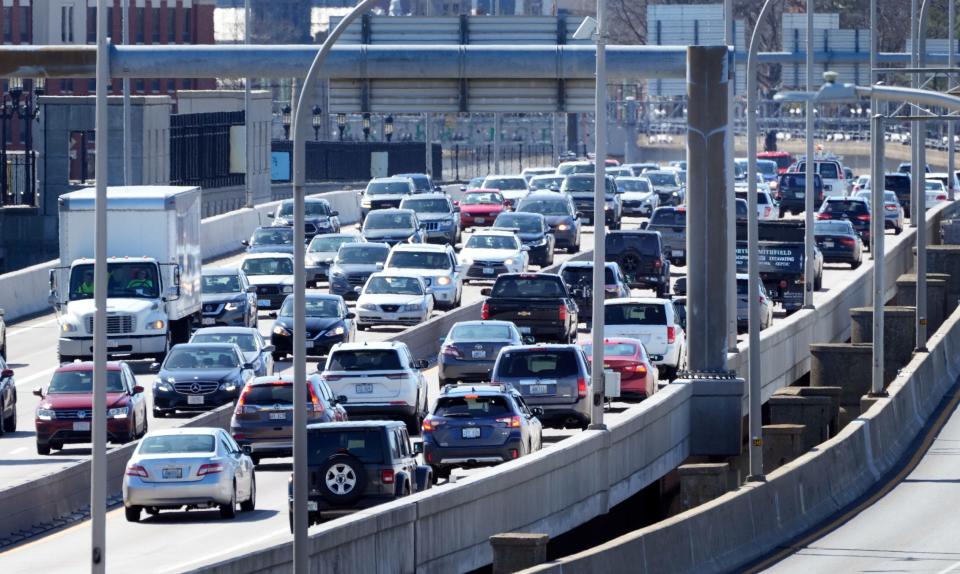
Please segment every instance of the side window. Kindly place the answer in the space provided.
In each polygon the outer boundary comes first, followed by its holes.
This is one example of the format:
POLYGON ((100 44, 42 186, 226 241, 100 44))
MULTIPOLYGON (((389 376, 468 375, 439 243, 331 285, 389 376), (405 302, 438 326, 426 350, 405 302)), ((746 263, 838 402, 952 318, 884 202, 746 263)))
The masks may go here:
POLYGON ((395 431, 391 431, 387 433, 390 445, 391 455, 392 459, 396 459, 401 456, 400 453, 397 436, 395 431))
POLYGON ((403 457, 407 457, 410 456, 409 446, 409 442, 408 437, 405 430, 400 429, 396 429, 395 433, 396 432, 400 455, 403 457))
POLYGON ((219 435, 221 446, 225 453, 231 453, 238 449, 233 448, 228 440, 228 438, 225 434, 221 433, 219 435))

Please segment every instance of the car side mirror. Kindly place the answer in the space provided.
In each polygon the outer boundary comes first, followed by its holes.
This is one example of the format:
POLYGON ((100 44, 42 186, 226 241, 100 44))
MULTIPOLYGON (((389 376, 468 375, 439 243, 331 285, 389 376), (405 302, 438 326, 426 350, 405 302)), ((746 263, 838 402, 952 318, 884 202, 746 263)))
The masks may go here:
POLYGON ((135 385, 132 389, 132 393, 133 395, 142 394, 144 391, 144 387, 140 385, 135 385))
POLYGON ((442 190, 441 186, 437 185, 433 185, 433 190, 437 192, 441 192, 442 190))
POLYGON ((413 444, 413 450, 414 454, 423 454, 424 450, 424 446, 422 442, 417 442, 413 444))
POLYGON ((335 398, 339 404, 344 404, 348 402, 348 397, 345 395, 339 395, 335 398))
POLYGON ((252 446, 250 445, 242 445, 241 448, 241 452, 246 455, 251 455, 253 451, 252 450, 252 446))
POLYGON ((356 229, 360 230, 361 228, 362 230, 362 224, 358 222, 354 225, 356 229))
POLYGON ((267 345, 263 348, 263 352, 271 353, 276 350, 275 349, 275 345, 271 344, 267 345))
POLYGON ((330 213, 330 217, 335 217, 339 216, 339 211, 338 211, 335 210, 330 213))
POLYGON ((643 230, 647 229, 649 222, 645 221, 640 223, 640 229, 643 230))
POLYGON ((241 245, 249 247, 249 245, 250 245, 248 240, 245 239, 240 241, 241 245))
POLYGON ((484 296, 490 296, 492 292, 492 288, 482 288, 481 291, 481 295, 484 296))
POLYGON ((532 407, 531 406, 530 411, 533 415, 538 417, 543 416, 545 411, 542 407, 532 407))
POLYGON ((161 365, 159 362, 155 362, 150 364, 149 369, 150 371, 155 372, 159 371, 161 367, 161 365))
POLYGON ((253 370, 253 368, 254 368, 252 363, 244 363, 241 367, 245 370, 253 370))
POLYGON ((456 213, 460 213, 461 210, 459 206, 455 204, 453 207, 453 212, 456 213))
POLYGON ((266 214, 269 219, 273 219, 275 216, 275 214, 271 212, 270 212, 266 214))
POLYGON ((41 386, 40 386, 33 388, 32 394, 38 397, 42 398, 43 396, 43 390, 41 386))
MULTIPOLYGON (((453 204, 455 207, 459 207, 460 203, 460 200, 453 200, 453 204)), ((466 189, 467 188, 463 187, 462 186, 461 191, 465 191, 466 189)))
POLYGON ((454 249, 458 251, 462 250, 463 248, 463 244, 461 243, 457 243, 454 245, 454 249))
POLYGON ((14 371, 8 368, 1 371, 0 372, 0 379, 5 379, 10 378, 14 376, 14 371))
POLYGON ((256 293, 257 289, 256 286, 252 285, 251 285, 247 287, 245 291, 248 293, 256 293))
POLYGON ((522 245, 521 247, 521 251, 524 251, 529 252, 530 250, 530 246, 526 245, 522 245))
POLYGON ((426 369, 430 366, 429 365, 428 361, 423 359, 413 360, 413 367, 421 370, 426 369))
POLYGON ((354 292, 358 294, 358 295, 362 293, 362 288, 359 286, 355 286, 353 289, 354 292))
POLYGON ((463 185, 461 185, 459 189, 460 189, 461 192, 465 192, 467 190, 467 186, 463 185))
POLYGON ((275 311, 269 311, 268 313, 268 317, 272 318, 276 318, 277 316, 277 312, 275 311))
POLYGON ((530 335, 522 335, 521 338, 522 342, 527 345, 532 345, 536 343, 536 340, 534 336, 530 335))
POLYGON ((5 315, 5 310, 2 308, 0 308, 0 318, 4 317, 5 315))
POLYGON ((385 263, 383 262, 380 262, 376 263, 376 268, 379 270, 383 270, 385 266, 385 263))
POLYGON ((352 312, 350 312, 346 314, 345 318, 348 319, 354 319, 356 318, 356 314, 352 312))

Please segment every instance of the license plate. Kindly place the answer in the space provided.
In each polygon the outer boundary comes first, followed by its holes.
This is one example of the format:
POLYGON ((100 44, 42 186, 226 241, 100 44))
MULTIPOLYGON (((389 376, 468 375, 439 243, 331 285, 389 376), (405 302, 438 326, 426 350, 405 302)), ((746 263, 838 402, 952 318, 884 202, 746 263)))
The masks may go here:
POLYGON ((315 501, 308 501, 307 504, 307 508, 309 512, 314 512, 318 510, 318 503, 315 501))
POLYGON ((270 305, 270 300, 268 299, 258 299, 257 303, 258 307, 269 307, 270 305))
POLYGON ((482 217, 476 217, 478 218, 474 218, 475 223, 485 223, 486 221, 486 219, 482 217))
POLYGON ((796 192, 795 196, 797 197, 795 198, 801 199, 805 198, 805 192, 796 192))
POLYGON ((368 383, 355 384, 355 392, 359 394, 372 394, 373 390, 372 384, 368 383))
POLYGON ((120 345, 119 341, 112 340, 108 340, 107 343, 107 347, 110 348, 115 348, 120 346, 120 345))
POLYGON ((481 359, 486 357, 486 352, 483 350, 473 350, 471 354, 473 359, 481 359))
POLYGON ((269 419, 272 420, 285 420, 286 418, 286 413, 270 413, 269 415, 269 419))
POLYGON ((682 257, 684 253, 684 251, 682 250, 672 250, 672 256, 677 257, 682 257))
POLYGON ((494 268, 486 267, 483 268, 483 273, 486 274, 490 275, 494 274, 495 270, 494 268))
POLYGON ((530 385, 528 388, 530 394, 545 394, 549 391, 547 385, 530 385))
POLYGON ((178 479, 182 478, 182 469, 178 468, 166 468, 162 470, 162 479, 178 479))
POLYGON ((201 322, 203 326, 204 325, 215 325, 215 319, 211 318, 203 318, 201 322))
POLYGON ((462 438, 469 439, 475 438, 479 438, 481 433, 479 428, 473 428, 467 427, 469 428, 462 428, 461 432, 462 434, 462 438))
POLYGON ((204 395, 189 395, 187 401, 189 405, 204 405, 204 395))
POLYGON ((531 327, 526 326, 528 327, 518 327, 519 332, 523 334, 527 334, 531 333, 531 327))
POLYGON ((834 246, 834 242, 832 241, 824 241, 823 246, 829 248, 833 248, 834 246))
POLYGON ((73 422, 73 431, 91 431, 91 422, 73 422))

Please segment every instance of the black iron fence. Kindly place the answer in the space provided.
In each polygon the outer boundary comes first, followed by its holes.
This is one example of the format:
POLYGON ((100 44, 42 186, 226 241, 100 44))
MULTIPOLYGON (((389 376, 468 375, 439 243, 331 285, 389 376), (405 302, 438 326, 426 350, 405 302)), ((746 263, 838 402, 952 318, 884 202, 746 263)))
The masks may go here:
POLYGON ((170 182, 174 185, 188 185, 206 188, 216 188, 244 184, 244 174, 230 172, 231 126, 244 125, 244 111, 172 115, 170 119, 170 182))
POLYGON ((444 149, 443 181, 467 181, 472 178, 496 173, 505 174, 516 174, 528 167, 554 166, 557 161, 555 151, 551 143, 533 143, 509 142, 500 145, 500 160, 499 171, 496 166, 494 147, 492 143, 484 144, 447 144, 444 149))
POLYGON ((32 151, 28 152, 18 151, 14 152, 8 151, 0 158, 0 207, 33 207, 37 206, 36 181, 36 152, 32 151))
MULTIPOLYGON (((426 163, 424 142, 326 142, 306 141, 306 180, 315 182, 326 181, 366 181, 372 177, 387 176, 402 173, 424 173, 426 163)), ((272 144, 272 182, 290 181, 292 165, 291 156, 293 143, 288 140, 274 140, 272 144)), ((432 144, 432 162, 437 170, 443 160, 440 144, 432 144)))

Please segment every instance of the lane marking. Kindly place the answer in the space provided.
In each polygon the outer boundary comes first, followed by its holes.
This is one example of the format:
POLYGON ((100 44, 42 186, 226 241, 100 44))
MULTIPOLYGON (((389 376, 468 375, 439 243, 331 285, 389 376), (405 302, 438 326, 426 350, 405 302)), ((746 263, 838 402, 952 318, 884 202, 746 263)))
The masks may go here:
POLYGON ((951 566, 938 572, 937 574, 948 574, 960 568, 960 562, 956 562, 951 566))
POLYGON ((16 381, 16 386, 19 387, 37 379, 45 378, 57 370, 60 366, 54 366, 16 381))
POLYGON ((8 332, 8 336, 12 336, 18 334, 49 325, 54 324, 57 322, 56 316, 52 318, 36 324, 20 326, 11 328, 8 332))
MULTIPOLYGON (((222 550, 215 554, 211 554, 194 560, 156 571, 159 574, 181 572, 187 570, 189 566, 198 565, 202 565, 209 566, 214 560, 224 556, 233 556, 235 552, 247 550, 257 543, 271 539, 288 532, 287 528, 282 528, 259 538, 251 540, 246 540, 242 543, 222 550)), ((292 541, 292 534, 289 539, 292 541)))
POLYGON ((14 455, 24 451, 28 450, 27 447, 23 446, 25 447, 20 447, 15 449, 11 451, 9 451, 8 455, 14 455))

